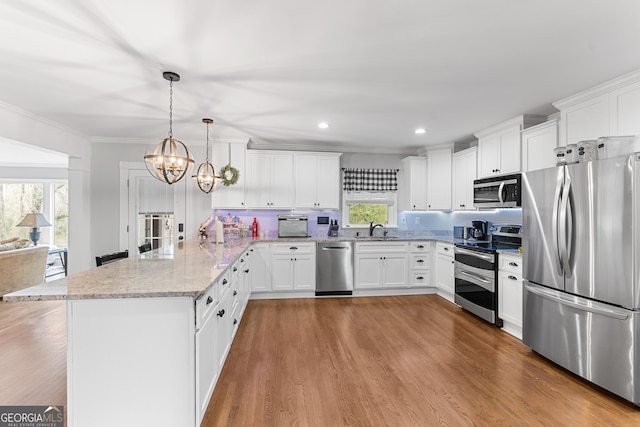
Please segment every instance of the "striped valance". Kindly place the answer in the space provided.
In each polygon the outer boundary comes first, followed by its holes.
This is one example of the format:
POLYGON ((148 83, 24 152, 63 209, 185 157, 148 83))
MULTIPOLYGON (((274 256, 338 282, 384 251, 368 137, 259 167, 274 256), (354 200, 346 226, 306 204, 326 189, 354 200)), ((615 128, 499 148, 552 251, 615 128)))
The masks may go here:
POLYGON ((371 169, 349 168, 343 168, 343 189, 347 191, 397 191, 397 177, 398 169, 371 169))

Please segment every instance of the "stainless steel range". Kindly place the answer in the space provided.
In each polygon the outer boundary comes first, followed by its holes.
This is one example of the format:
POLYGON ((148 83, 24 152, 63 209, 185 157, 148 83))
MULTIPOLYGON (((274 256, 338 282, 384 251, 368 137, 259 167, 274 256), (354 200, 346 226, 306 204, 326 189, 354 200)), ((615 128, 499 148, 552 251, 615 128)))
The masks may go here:
POLYGON ((454 300, 456 304, 495 325, 501 326, 502 322, 497 316, 498 298, 498 249, 516 249, 522 245, 522 225, 493 225, 490 241, 467 240, 456 242, 454 251, 455 259, 455 289, 454 300))

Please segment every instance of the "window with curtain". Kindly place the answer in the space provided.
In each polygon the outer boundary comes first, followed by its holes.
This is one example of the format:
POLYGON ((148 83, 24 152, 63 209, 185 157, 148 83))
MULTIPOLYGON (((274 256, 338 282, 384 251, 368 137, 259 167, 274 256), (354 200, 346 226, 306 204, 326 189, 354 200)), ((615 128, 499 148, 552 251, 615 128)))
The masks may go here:
POLYGON ((366 228, 372 222, 376 224, 382 224, 388 227, 397 227, 397 169, 343 169, 343 204, 342 209, 343 215, 343 227, 366 228))

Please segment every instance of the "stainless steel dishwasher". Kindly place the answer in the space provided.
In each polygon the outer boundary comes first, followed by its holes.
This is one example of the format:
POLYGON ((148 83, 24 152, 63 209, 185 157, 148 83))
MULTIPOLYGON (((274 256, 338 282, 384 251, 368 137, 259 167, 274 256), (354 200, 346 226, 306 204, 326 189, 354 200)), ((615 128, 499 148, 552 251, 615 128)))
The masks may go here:
POLYGON ((338 241, 334 242, 329 241, 327 242, 319 242, 317 246, 316 289, 316 296, 333 295, 352 295, 353 287, 353 242, 338 241))

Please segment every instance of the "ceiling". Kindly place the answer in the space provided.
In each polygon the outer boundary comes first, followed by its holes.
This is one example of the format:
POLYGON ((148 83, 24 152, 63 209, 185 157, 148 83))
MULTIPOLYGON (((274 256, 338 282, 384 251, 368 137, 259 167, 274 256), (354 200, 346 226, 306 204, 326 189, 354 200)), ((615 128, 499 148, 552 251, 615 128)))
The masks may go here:
POLYGON ((524 113, 553 114, 552 102, 639 68, 640 4, 637 0, 534 0, 408 0, 400 2, 377 0, 276 0, 268 1, 174 0, 60 0, 48 2, 32 0, 0 2, 0 100, 73 128, 98 142, 157 142, 167 135, 169 122, 169 84, 161 73, 171 69, 183 78, 174 84, 174 136, 189 144, 204 145, 206 128, 201 119, 208 116, 215 121, 210 134, 214 141, 249 137, 255 146, 411 153, 425 146, 472 140, 474 132, 524 113), (428 129, 424 135, 413 134, 417 126, 428 129), (321 120, 330 123, 329 129, 318 129, 321 120))
POLYGON ((0 163, 0 167, 4 166, 17 167, 37 167, 68 168, 68 156, 60 153, 9 139, 0 136, 0 144, 1 150, 0 163))

